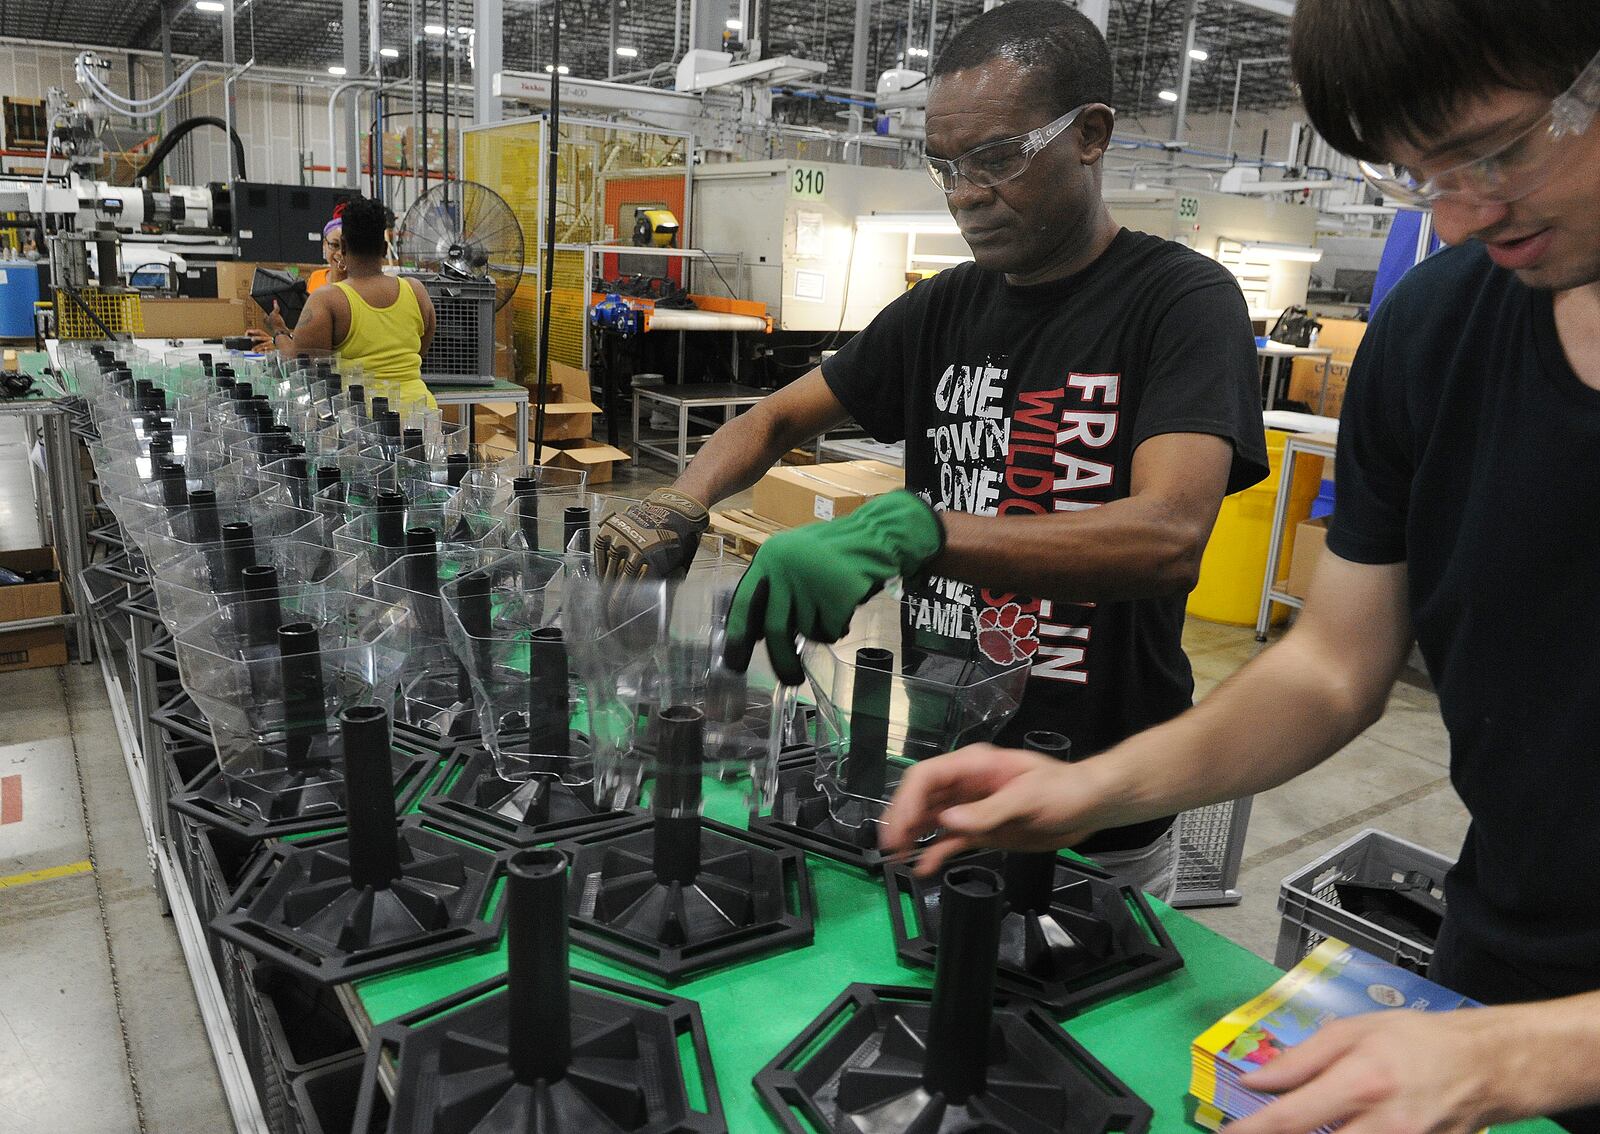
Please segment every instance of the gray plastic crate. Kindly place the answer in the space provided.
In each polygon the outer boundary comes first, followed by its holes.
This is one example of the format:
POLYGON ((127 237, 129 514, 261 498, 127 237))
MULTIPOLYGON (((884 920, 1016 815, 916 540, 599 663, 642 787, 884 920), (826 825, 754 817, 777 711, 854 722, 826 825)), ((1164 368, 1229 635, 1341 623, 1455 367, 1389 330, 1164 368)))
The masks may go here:
POLYGON ((451 279, 436 275, 416 275, 417 279, 422 282, 435 308, 435 333, 428 351, 422 361, 422 376, 425 380, 444 381, 492 376, 494 372, 494 323, 496 290, 493 282, 451 279))
POLYGON ((1420 876, 1442 909, 1444 877, 1455 863, 1450 858, 1381 831, 1369 828, 1285 879, 1277 901, 1282 920, 1274 962, 1286 970, 1299 962, 1328 936, 1426 976, 1434 950, 1428 942, 1410 939, 1342 908, 1335 888, 1339 882, 1396 882, 1409 875, 1420 876))
POLYGON ((1192 810, 1179 817, 1179 851, 1176 888, 1169 904, 1177 909, 1238 904, 1242 896, 1237 884, 1253 798, 1249 796, 1192 810))

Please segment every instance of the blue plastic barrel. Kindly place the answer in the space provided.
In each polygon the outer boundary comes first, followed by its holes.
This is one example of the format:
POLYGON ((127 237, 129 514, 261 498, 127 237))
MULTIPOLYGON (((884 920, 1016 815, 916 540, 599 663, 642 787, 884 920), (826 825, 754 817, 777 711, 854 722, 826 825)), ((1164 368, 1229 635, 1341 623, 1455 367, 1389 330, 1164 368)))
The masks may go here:
POLYGON ((0 260, 0 338, 31 338, 34 333, 34 304, 39 298, 39 271, 36 264, 25 260, 0 260))

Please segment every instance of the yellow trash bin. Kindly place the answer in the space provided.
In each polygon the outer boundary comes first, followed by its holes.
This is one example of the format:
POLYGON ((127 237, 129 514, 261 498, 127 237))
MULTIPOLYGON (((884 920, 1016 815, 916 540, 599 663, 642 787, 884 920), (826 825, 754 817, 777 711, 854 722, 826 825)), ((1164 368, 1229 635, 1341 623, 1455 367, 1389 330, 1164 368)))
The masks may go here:
MULTIPOLYGON (((1269 476, 1259 484, 1225 498, 1203 557, 1199 582, 1188 598, 1187 612, 1197 618, 1233 625, 1254 626, 1258 615, 1274 507, 1280 481, 1287 432, 1269 429, 1266 434, 1270 468, 1269 476)), ((1280 578, 1287 575, 1297 525, 1308 518, 1322 479, 1323 458, 1302 454, 1297 457, 1279 565, 1280 578)), ((1279 608, 1275 622, 1286 618, 1286 610, 1279 608)))

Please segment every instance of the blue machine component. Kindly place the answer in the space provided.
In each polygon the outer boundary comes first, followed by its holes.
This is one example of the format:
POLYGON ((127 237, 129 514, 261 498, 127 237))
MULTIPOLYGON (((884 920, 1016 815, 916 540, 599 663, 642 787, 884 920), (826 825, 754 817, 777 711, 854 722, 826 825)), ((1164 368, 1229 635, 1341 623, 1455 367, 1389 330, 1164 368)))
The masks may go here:
POLYGON ((0 338, 32 338, 34 331, 34 304, 41 297, 38 266, 28 260, 0 260, 0 338))
POLYGON ((594 305, 590 311, 591 324, 597 328, 610 331, 624 337, 631 337, 644 332, 644 312, 629 305, 619 294, 609 293, 601 302, 594 305))

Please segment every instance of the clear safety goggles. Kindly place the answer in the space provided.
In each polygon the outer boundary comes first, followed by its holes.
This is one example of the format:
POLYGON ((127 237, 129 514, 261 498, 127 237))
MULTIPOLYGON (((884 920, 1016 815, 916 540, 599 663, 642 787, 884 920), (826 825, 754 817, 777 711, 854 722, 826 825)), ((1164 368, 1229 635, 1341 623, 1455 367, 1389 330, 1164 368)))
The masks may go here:
POLYGON ((1084 104, 1071 110, 1049 123, 1025 134, 982 144, 952 159, 926 157, 929 175, 946 195, 953 194, 962 179, 980 188, 990 188, 1020 177, 1027 169, 1035 156, 1070 127, 1084 111, 1094 104, 1084 104))
POLYGON ((1359 162, 1364 176, 1388 198, 1411 204, 1425 204, 1444 198, 1464 197, 1503 203, 1515 202, 1543 187, 1562 166, 1572 140, 1588 130, 1600 105, 1600 54, 1596 55, 1565 93, 1555 98, 1540 118, 1489 153, 1428 176, 1399 164, 1359 162))

